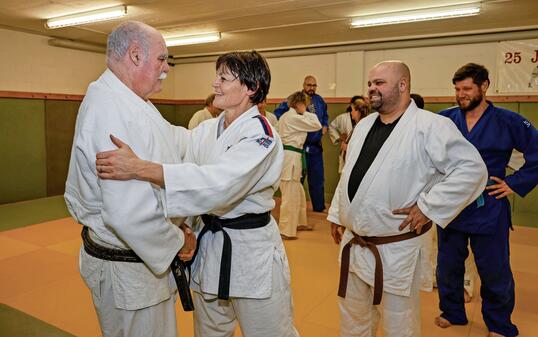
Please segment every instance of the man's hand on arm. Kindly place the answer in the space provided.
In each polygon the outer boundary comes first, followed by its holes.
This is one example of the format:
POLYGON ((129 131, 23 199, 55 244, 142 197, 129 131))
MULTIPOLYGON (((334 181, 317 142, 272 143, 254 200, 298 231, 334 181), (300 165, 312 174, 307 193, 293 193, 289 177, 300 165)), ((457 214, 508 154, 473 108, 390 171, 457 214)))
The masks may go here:
POLYGON ((397 209, 392 212, 394 214, 403 214, 407 215, 406 219, 400 224, 399 229, 401 231, 408 226, 410 227, 410 231, 414 231, 418 234, 420 234, 422 230, 422 227, 431 221, 429 218, 424 215, 416 203, 412 207, 397 209))
POLYGON ((341 226, 331 222, 331 234, 335 243, 338 244, 341 242, 342 236, 345 229, 345 227, 343 226, 341 226))
POLYGON ((197 240, 196 242, 196 237, 193 231, 187 226, 182 226, 181 229, 183 230, 184 234, 184 244, 183 246, 178 253, 178 257, 183 261, 190 261, 193 257, 195 252, 196 246, 197 240))
POLYGON ((515 192, 507 185, 506 181, 494 176, 491 176, 490 179, 496 182, 496 184, 490 185, 484 189, 492 191, 487 194, 491 196, 496 196, 495 199, 500 199, 509 195, 513 194, 515 192))
POLYGON ((140 159, 136 155, 128 145, 112 135, 110 135, 111 141, 119 148, 115 150, 96 153, 96 167, 99 178, 103 179, 122 180, 129 180, 134 179, 151 182, 164 188, 164 176, 161 164, 151 162, 140 159))
POLYGON ((327 133, 328 129, 328 127, 327 126, 323 126, 322 129, 322 135, 325 135, 327 133))

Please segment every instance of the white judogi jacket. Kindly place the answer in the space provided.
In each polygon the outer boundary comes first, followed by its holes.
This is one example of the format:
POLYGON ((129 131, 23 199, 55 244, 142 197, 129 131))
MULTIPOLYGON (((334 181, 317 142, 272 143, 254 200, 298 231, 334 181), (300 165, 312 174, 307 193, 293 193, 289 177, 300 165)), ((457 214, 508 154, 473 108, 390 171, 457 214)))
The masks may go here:
POLYGON ((98 179, 95 165, 96 153, 117 148, 108 137, 113 134, 130 145, 140 158, 157 162, 180 163, 188 141, 188 131, 169 124, 152 104, 143 100, 120 81, 108 68, 97 81, 91 83, 78 113, 66 187, 65 198, 70 213, 80 223, 91 228, 103 244, 114 247, 134 250, 145 263, 112 262, 116 271, 112 282, 115 290, 115 303, 121 308, 132 310, 149 306, 167 299, 175 290, 173 283, 169 283, 168 271, 172 260, 184 243, 183 232, 166 217, 163 201, 164 193, 158 186, 137 180, 119 181, 98 179))
MULTIPOLYGON (((262 213, 270 211, 274 208, 273 194, 277 190, 284 156, 280 138, 264 117, 264 124, 255 116, 260 116, 257 107, 255 106, 239 116, 228 128, 223 129, 225 112, 218 117, 201 123, 192 133, 191 142, 185 158, 186 163, 177 165, 163 165, 164 177, 166 188, 166 203, 169 214, 182 217, 209 213, 224 218, 235 218, 248 213, 262 213)), ((233 246, 229 297, 266 298, 271 296, 272 286, 271 281, 273 258, 281 259, 286 268, 285 272, 289 283, 289 272, 287 260, 276 222, 273 218, 270 223, 262 228, 243 230, 226 229, 231 239, 233 246)), ((192 288, 207 298, 217 296, 223 240, 223 232, 213 233, 209 231, 203 237, 192 270, 192 288)))
MULTIPOLYGON (((335 145, 340 145, 340 135, 344 133, 350 136, 353 129, 353 126, 351 120, 350 113, 346 112, 339 115, 330 123, 329 128, 329 134, 331 142, 335 145)), ((338 172, 341 173, 343 169, 344 163, 344 154, 341 150, 339 153, 339 165, 338 172)))
POLYGON ((273 127, 275 130, 279 130, 278 124, 278 120, 274 113, 267 111, 265 111, 265 116, 269 122, 273 127))
POLYGON ((212 114, 210 112, 207 108, 208 107, 204 107, 204 109, 198 111, 194 113, 194 114, 189 121, 188 125, 188 129, 191 130, 198 126, 201 123, 206 120, 213 118, 212 114))
MULTIPOLYGON (((352 237, 351 230, 362 236, 388 236, 401 234, 398 228, 407 215, 392 215, 393 210, 412 206, 415 202, 426 216, 441 227, 445 227, 466 206, 478 197, 484 189, 487 179, 487 170, 477 150, 461 134, 449 119, 424 110, 418 109, 412 100, 409 106, 380 150, 364 177, 352 201, 348 198, 348 185, 351 172, 356 162, 368 132, 380 114, 374 113, 361 120, 358 124, 350 140, 345 165, 329 211, 328 220, 346 227, 341 244, 341 249, 352 237)), ((378 246, 383 265, 384 291, 397 295, 408 296, 419 255, 424 266, 429 263, 429 257, 426 251, 432 243, 422 237, 378 246)), ((374 257, 368 249, 355 245, 351 248, 350 269, 369 285, 373 286, 374 276, 374 257)), ((427 271, 431 274, 431 268, 419 268, 422 272, 427 271)))
MULTIPOLYGON (((307 136, 307 132, 316 131, 320 130, 322 127, 316 114, 307 111, 302 115, 298 113, 292 107, 287 112, 282 115, 279 124, 279 133, 283 144, 292 146, 296 148, 302 149, 307 136)), ((302 163, 301 153, 290 151, 284 151, 284 164, 281 176, 281 180, 292 180, 299 181, 301 177, 302 163)))

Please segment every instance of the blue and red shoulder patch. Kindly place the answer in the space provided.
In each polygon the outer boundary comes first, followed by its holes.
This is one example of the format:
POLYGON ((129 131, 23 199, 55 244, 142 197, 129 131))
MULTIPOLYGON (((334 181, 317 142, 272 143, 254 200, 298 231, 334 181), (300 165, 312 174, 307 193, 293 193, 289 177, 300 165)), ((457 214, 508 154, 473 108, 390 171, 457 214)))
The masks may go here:
POLYGON ((261 115, 257 115, 252 118, 257 118, 260 122, 262 124, 262 128, 263 128, 266 135, 272 138, 273 138, 273 134, 269 123, 265 117, 261 115))
POLYGON ((265 135, 265 137, 261 137, 256 140, 258 144, 267 148, 272 144, 273 140, 273 135, 270 124, 269 123, 265 117, 261 115, 257 115, 252 118, 257 118, 260 122, 264 131, 265 135))

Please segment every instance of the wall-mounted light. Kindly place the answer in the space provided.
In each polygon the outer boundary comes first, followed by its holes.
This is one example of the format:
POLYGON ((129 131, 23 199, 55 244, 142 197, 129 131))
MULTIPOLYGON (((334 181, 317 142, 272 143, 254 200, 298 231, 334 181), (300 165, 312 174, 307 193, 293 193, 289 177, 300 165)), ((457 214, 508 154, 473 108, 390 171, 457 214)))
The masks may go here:
POLYGON ((165 42, 168 47, 173 46, 184 45, 195 44, 215 42, 220 40, 221 36, 220 32, 215 32, 217 33, 212 33, 192 35, 173 37, 165 37, 165 42))
POLYGON ((473 3, 469 4, 438 7, 385 13, 370 15, 359 16, 352 18, 351 25, 352 28, 373 26, 394 24, 410 22, 433 20, 478 15, 480 11, 480 3, 473 3))
POLYGON ((45 27, 51 29, 59 28, 69 26, 86 24, 94 22, 109 20, 119 18, 127 14, 127 6, 123 5, 120 6, 112 7, 98 10, 80 13, 48 19, 45 24, 45 27))

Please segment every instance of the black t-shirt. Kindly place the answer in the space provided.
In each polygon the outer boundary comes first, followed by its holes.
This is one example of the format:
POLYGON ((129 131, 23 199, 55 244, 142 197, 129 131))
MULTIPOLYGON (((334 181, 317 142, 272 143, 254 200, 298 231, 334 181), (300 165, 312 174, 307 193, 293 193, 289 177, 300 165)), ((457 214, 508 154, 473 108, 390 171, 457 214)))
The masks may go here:
POLYGON ((388 124, 384 124, 378 115, 378 117, 369 131, 367 135, 360 153, 351 173, 348 186, 348 194, 351 202, 354 197, 362 180, 378 153, 380 149, 400 119, 401 116, 392 123, 388 124))

